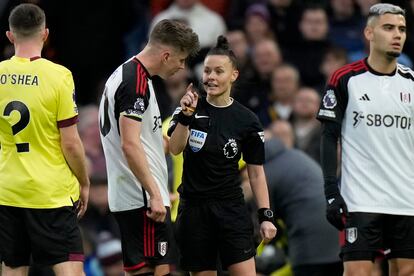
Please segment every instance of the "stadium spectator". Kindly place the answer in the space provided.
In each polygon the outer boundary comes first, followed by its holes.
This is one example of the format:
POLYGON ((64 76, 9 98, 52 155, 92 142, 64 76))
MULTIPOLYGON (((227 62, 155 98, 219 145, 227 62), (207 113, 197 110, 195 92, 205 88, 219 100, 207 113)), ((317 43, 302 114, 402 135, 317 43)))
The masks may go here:
POLYGON ((151 24, 151 30, 157 22, 163 19, 181 20, 186 23, 198 34, 201 48, 197 56, 190 60, 189 61, 189 67, 195 70, 195 75, 201 77, 202 71, 202 62, 205 55, 209 48, 213 46, 215 42, 215 38, 219 35, 225 34, 227 28, 223 18, 217 13, 211 10, 197 0, 174 0, 172 4, 165 10, 161 12, 156 16, 154 18, 151 24))
POLYGON ((329 33, 328 37, 332 43, 347 50, 348 52, 361 50, 364 48, 363 41, 363 37, 360 35, 364 27, 364 20, 356 8, 353 0, 330 0, 331 13, 329 16, 329 33))
POLYGON ((265 5, 257 3, 252 5, 247 8, 245 16, 244 29, 245 29, 246 37, 250 46, 250 47, 254 47, 255 44, 262 40, 267 39, 275 39, 271 28, 270 27, 270 14, 265 5))
POLYGON ((255 73, 251 79, 245 80, 245 86, 243 87, 239 86, 235 99, 243 105, 247 107, 255 113, 259 112, 267 103, 271 85, 271 76, 274 69, 282 63, 282 56, 278 44, 273 40, 268 39, 260 41, 256 44, 252 51, 252 59, 255 71, 255 73))
POLYGON ((266 106, 258 113, 258 117, 265 128, 273 121, 278 120, 292 120, 293 103, 300 85, 300 76, 298 70, 293 66, 289 64, 282 64, 273 71, 271 77, 271 89, 268 98, 269 99, 266 106))
POLYGON ((253 84, 249 82, 255 77, 255 71, 253 65, 252 59, 250 53, 250 48, 245 34, 243 30, 235 30, 227 31, 226 36, 229 43, 230 48, 232 49, 236 57, 238 62, 239 72, 239 77, 237 82, 233 84, 232 92, 232 96, 236 99, 240 99, 243 95, 243 93, 252 93, 249 87, 253 87, 253 84))
POLYGON ((316 87, 316 89, 321 96, 322 94, 325 86, 329 79, 336 70, 337 70, 346 64, 347 64, 347 53, 345 49, 338 47, 333 46, 328 49, 327 50, 324 54, 322 62, 320 66, 320 70, 324 77, 324 82, 322 86, 318 87, 316 87))
POLYGON ((319 69, 324 54, 331 44, 328 39, 328 32, 329 28, 327 15, 325 10, 319 6, 309 6, 304 9, 299 25, 299 29, 302 36, 301 40, 285 50, 283 57, 285 62, 291 63, 297 67, 300 73, 302 84, 311 87, 317 87, 324 84, 324 78, 319 69))
POLYGON ((271 27, 283 51, 288 48, 293 44, 298 43, 300 39, 300 33, 298 27, 298 22, 300 21, 301 13, 302 9, 300 1, 288 0, 271 0, 267 1, 266 0, 271 20, 271 27))
POLYGON ((295 137, 295 147, 303 151, 307 154, 319 164, 320 160, 320 143, 321 127, 320 123, 316 118, 320 101, 320 97, 318 92, 312 88, 302 87, 298 91, 293 104, 292 119, 292 125, 295 137))
POLYGON ((102 146, 100 139, 100 135, 98 117, 98 106, 94 104, 79 107, 79 118, 78 129, 80 137, 84 145, 85 149, 85 154, 89 160, 91 169, 89 175, 99 175, 103 178, 106 174, 106 170, 105 159, 102 146))
POLYGON ((121 241, 113 236, 108 232, 101 232, 98 237, 96 255, 101 266, 104 276, 118 276, 123 275, 122 250, 121 241))
MULTIPOLYGON (((341 276, 343 268, 339 258, 339 237, 334 227, 329 224, 325 217, 325 205, 323 193, 323 176, 319 165, 301 151, 287 147, 278 138, 271 138, 265 142, 266 161, 264 165, 265 172, 271 198, 271 205, 276 214, 285 223, 288 241, 288 259, 291 264, 295 276, 341 276)), ((289 144, 294 143, 290 140, 289 144)))

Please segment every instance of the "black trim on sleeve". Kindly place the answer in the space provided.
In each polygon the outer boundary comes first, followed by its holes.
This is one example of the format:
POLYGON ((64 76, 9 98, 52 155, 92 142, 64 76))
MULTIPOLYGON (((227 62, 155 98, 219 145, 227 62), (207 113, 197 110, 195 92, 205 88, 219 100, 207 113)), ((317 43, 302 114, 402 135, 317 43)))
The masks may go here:
POLYGON ((125 115, 122 114, 124 117, 135 120, 135 121, 142 122, 142 119, 135 116, 125 115))
POLYGON ((326 198, 330 198, 334 195, 339 193, 339 190, 337 180, 337 144, 339 139, 341 135, 341 124, 335 122, 329 121, 322 121, 321 149, 321 165, 324 177, 324 182, 325 194, 326 198))

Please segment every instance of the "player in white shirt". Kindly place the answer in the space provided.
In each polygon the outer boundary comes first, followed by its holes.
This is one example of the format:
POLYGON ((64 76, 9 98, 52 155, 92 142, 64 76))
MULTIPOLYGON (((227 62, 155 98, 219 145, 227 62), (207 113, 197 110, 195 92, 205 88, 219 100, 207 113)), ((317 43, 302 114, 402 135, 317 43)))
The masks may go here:
POLYGON ((107 80, 99 109, 101 138, 104 150, 107 166, 109 192, 109 206, 118 222, 121 232, 124 268, 127 275, 169 275, 169 243, 171 232, 169 207, 170 205, 167 180, 167 167, 165 157, 161 127, 161 118, 151 78, 155 75, 165 78, 184 68, 186 58, 190 55, 195 55, 200 47, 197 35, 187 26, 176 21, 162 20, 154 28, 150 35, 148 44, 142 51, 117 68, 115 72, 107 80))
POLYGON ((344 262, 345 275, 371 275, 374 259, 379 250, 387 249, 391 267, 403 275, 414 275, 414 134, 413 130, 414 100, 414 75, 413 71, 397 63, 397 57, 400 55, 406 39, 406 29, 405 12, 400 7, 389 4, 376 4, 370 8, 364 35, 370 43, 370 53, 368 58, 344 66, 333 74, 327 86, 318 115, 323 127, 321 147, 321 160, 325 181, 325 193, 327 201, 327 219, 344 234, 341 254, 344 262), (337 144, 339 140, 341 144, 341 167, 340 188, 338 187, 337 170, 337 144))

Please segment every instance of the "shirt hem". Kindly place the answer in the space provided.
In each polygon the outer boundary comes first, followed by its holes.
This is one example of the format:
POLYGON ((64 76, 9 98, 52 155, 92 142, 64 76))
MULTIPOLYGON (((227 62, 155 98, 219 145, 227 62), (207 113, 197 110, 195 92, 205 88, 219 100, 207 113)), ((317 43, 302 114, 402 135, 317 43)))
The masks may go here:
POLYGON ((348 204, 348 211, 351 212, 357 212, 372 213, 385 214, 396 215, 413 216, 414 212, 414 209, 408 210, 410 209, 392 209, 376 207, 359 207, 349 206, 348 204))

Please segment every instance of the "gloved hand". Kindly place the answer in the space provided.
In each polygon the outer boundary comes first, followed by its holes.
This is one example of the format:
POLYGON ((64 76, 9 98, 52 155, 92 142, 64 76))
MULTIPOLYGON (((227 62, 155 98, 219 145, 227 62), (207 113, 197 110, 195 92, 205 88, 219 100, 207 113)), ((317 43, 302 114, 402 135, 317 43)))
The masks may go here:
POLYGON ((327 197, 327 205, 326 216, 328 221, 336 228, 341 231, 345 227, 343 218, 348 216, 348 212, 346 204, 342 196, 338 193, 334 195, 332 195, 327 197))

